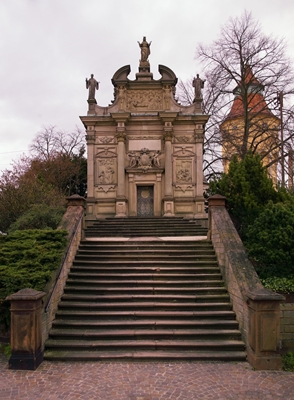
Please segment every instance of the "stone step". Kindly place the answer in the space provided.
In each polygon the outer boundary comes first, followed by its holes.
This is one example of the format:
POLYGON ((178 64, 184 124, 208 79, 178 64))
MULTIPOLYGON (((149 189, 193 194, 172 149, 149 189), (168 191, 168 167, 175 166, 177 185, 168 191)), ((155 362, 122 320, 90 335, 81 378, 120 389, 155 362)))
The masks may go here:
POLYGON ((241 340, 241 335, 238 329, 177 329, 160 328, 152 329, 118 329, 120 328, 110 330, 106 329, 93 330, 93 329, 88 330, 84 328, 79 329, 75 328, 69 329, 53 328, 50 333, 50 340, 57 340, 61 341, 70 340, 90 341, 103 340, 108 341, 117 340, 121 341, 128 340, 153 340, 155 339, 159 341, 164 339, 167 340, 188 340, 192 341, 203 340, 224 340, 229 337, 232 340, 241 340))
POLYGON ((179 254, 175 255, 165 254, 154 254, 136 253, 134 254, 115 254, 93 255, 77 254, 75 258, 75 264, 85 261, 87 264, 93 261, 101 263, 103 261, 109 262, 122 261, 127 260, 128 262, 137 261, 143 261, 147 260, 149 262, 155 260, 156 262, 167 261, 169 262, 172 258, 172 262, 181 261, 183 265, 186 261, 207 262, 211 261, 217 263, 215 255, 211 255, 179 254))
POLYGON ((182 329, 202 329, 202 328, 214 330, 215 329, 238 329, 238 324, 237 320, 215 319, 156 319, 134 319, 130 320, 120 319, 106 320, 88 319, 84 320, 66 319, 57 319, 52 323, 53 328, 72 329, 78 328, 88 330, 95 329, 131 329, 129 328, 137 329, 141 328, 158 329, 167 329, 165 328, 182 329))
POLYGON ((85 350, 98 351, 103 349, 124 350, 129 349, 136 350, 171 350, 175 349, 190 350, 199 350, 203 351, 212 350, 218 350, 225 351, 223 350, 244 351, 244 343, 240 340, 164 340, 166 339, 158 340, 90 340, 59 340, 49 339, 46 344, 47 350, 60 348, 60 349, 65 350, 69 349, 76 350, 80 349, 85 350))
POLYGON ((89 302, 72 300, 61 300, 59 304, 59 310, 72 309, 90 311, 98 310, 117 311, 133 310, 134 311, 153 311, 157 310, 172 311, 186 311, 190 310, 199 311, 219 310, 223 311, 232 309, 231 303, 227 302, 194 302, 196 301, 188 302, 166 302, 162 301, 152 302, 153 301, 137 302, 134 301, 130 302, 117 302, 87 301, 89 302))
POLYGON ((134 249, 167 250, 193 250, 197 251, 208 250, 213 251, 213 247, 211 241, 203 240, 198 241, 185 239, 184 241, 172 240, 167 241, 161 240, 147 240, 149 241, 141 240, 139 241, 135 239, 131 240, 111 241, 98 240, 92 239, 94 240, 82 240, 79 249, 88 249, 92 250, 99 249, 134 249))
POLYGON ((202 293, 190 295, 188 294, 177 294, 173 293, 167 294, 138 294, 134 293, 130 294, 125 294, 121 293, 117 294, 110 294, 108 293, 104 295, 96 294, 79 294, 75 293, 71 294, 63 294, 61 298, 62 301, 93 302, 138 302, 144 303, 146 302, 150 303, 151 302, 155 303, 166 302, 178 303, 201 302, 222 302, 229 301, 229 295, 223 292, 222 293, 212 294, 202 294, 202 293))
POLYGON ((95 285, 103 284, 103 286, 110 285, 117 286, 126 285, 135 286, 142 285, 140 286, 152 285, 163 286, 163 285, 176 287, 179 285, 195 287, 210 285, 219 286, 224 284, 220 273, 204 274, 201 273, 197 274, 193 271, 188 271, 182 274, 177 273, 173 274, 168 273, 168 272, 160 274, 146 273, 128 273, 124 274, 120 272, 109 273, 105 272, 93 272, 90 274, 86 272, 70 272, 68 275, 67 285, 75 284, 77 280, 83 285, 88 285, 92 283, 95 285))
POLYGON ((167 261, 168 260, 104 260, 103 261, 97 260, 77 260, 79 259, 73 261, 73 267, 82 265, 86 267, 105 266, 109 266, 114 267, 120 266, 124 269, 127 267, 131 266, 132 270, 135 267, 152 267, 154 271, 157 269, 161 271, 167 268, 170 269, 173 267, 179 267, 183 270, 184 269, 193 268, 191 269, 195 270, 203 268, 208 268, 216 270, 218 269, 217 261, 209 260, 210 261, 185 260, 185 262, 181 261, 180 259, 176 261, 172 259, 167 261))
POLYGON ((146 286, 130 287, 123 286, 113 287, 109 287, 101 286, 101 282, 99 286, 96 287, 92 286, 73 286, 67 285, 64 291, 65 294, 72 294, 70 295, 81 294, 93 295, 100 294, 106 294, 107 296, 110 294, 115 295, 119 294, 124 295, 124 294, 133 295, 137 296, 137 293, 145 296, 148 295, 164 295, 177 296, 178 294, 187 295, 194 295, 198 296, 200 295, 223 294, 228 294, 225 287, 182 287, 153 287, 146 286))
POLYGON ((100 249, 96 245, 93 249, 81 248, 77 251, 77 256, 102 256, 104 255, 111 256, 119 254, 120 255, 134 256, 135 255, 153 256, 170 255, 168 256, 174 255, 178 256, 180 252, 180 254, 191 256, 200 256, 204 257, 211 256, 216 257, 215 253, 213 249, 181 249, 176 250, 173 248, 165 249, 159 248, 161 249, 143 248, 143 249, 138 246, 131 248, 119 248, 105 249, 104 247, 100 249))
POLYGON ((186 319, 188 318, 196 321, 209 319, 213 321, 220 319, 225 320, 235 320, 235 314, 231 309, 221 310, 218 308, 215 310, 211 309, 207 310, 199 310, 195 311, 183 310, 178 311, 176 310, 168 311, 170 310, 150 310, 146 311, 142 310, 100 310, 98 306, 98 311, 92 309, 86 310, 82 308, 81 310, 71 307, 67 309, 59 308, 56 313, 57 319, 77 319, 81 321, 84 320, 111 320, 115 319, 117 321, 121 320, 124 321, 143 320, 152 318, 153 319, 165 321, 171 318, 180 319, 186 319))
POLYGON ((49 361, 123 361, 121 360, 130 361, 166 361, 170 362, 175 361, 211 361, 215 362, 226 361, 231 361, 238 362, 247 360, 245 351, 233 351, 229 350, 225 351, 221 349, 210 351, 197 350, 191 351, 185 351, 181 350, 173 351, 158 351, 160 350, 152 351, 102 351, 78 351, 70 349, 72 350, 64 350, 60 351, 48 350, 45 351, 44 358, 49 361))

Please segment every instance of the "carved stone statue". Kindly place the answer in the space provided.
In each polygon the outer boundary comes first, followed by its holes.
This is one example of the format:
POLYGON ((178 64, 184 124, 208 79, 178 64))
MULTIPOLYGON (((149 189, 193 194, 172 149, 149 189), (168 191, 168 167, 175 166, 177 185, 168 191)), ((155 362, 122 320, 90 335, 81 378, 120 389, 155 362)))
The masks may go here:
POLYGON ((128 154, 129 160, 129 167, 136 167, 138 162, 138 160, 137 156, 134 151, 130 151, 128 154))
POLYGON ((162 153, 158 150, 157 150, 152 157, 153 157, 152 162, 154 167, 159 167, 160 169, 161 165, 160 162, 159 157, 161 154, 162 153))
POLYGON ((140 63, 143 63, 148 62, 148 58, 150 54, 150 47, 152 42, 148 43, 146 40, 146 37, 143 37, 143 40, 141 44, 138 40, 139 47, 141 48, 141 58, 140 63))
POLYGON ((194 101, 197 100, 201 99, 202 101, 202 93, 201 91, 204 87, 205 80, 201 80, 203 79, 199 78, 199 74, 197 74, 197 77, 193 79, 193 83, 192 84, 195 90, 195 97, 194 101))
POLYGON ((89 93, 88 100, 95 100, 95 90, 98 90, 99 88, 99 82, 96 81, 93 74, 91 74, 91 78, 89 79, 86 78, 86 88, 89 89, 89 93))

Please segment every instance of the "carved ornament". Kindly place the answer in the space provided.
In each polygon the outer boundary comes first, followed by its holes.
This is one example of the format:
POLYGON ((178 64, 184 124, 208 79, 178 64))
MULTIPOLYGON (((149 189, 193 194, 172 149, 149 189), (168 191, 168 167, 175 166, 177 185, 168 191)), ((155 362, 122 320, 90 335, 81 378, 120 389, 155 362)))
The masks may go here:
POLYGON ((114 141, 114 137, 106 136, 102 137, 98 137, 98 143, 108 144, 114 141))
POLYGON ((139 151, 132 151, 128 152, 129 163, 128 168, 139 168, 145 170, 152 168, 162 168, 160 162, 159 156, 161 155, 161 151, 151 151, 146 148, 144 148, 139 151))
POLYGON ((175 185, 176 188, 179 189, 185 193, 189 188, 189 190, 193 189, 193 185, 175 185))
POLYGON ((114 160, 112 159, 106 159, 102 160, 98 160, 98 184, 101 185, 110 185, 114 183, 114 176, 115 172, 114 165, 114 160))
POLYGON ((111 189, 115 189, 116 186, 114 185, 98 185, 98 191, 99 189, 101 190, 105 193, 109 193, 107 192, 111 190, 111 189))
POLYGON ((177 160, 176 167, 176 181, 180 183, 188 183, 192 182, 192 171, 191 160, 177 160))
POLYGON ((187 136, 177 136, 175 137, 175 141, 181 143, 190 143, 194 141, 194 140, 193 136, 189 136, 185 135, 187 136))
POLYGON ((115 148, 111 147, 106 147, 100 151, 96 154, 96 158, 113 158, 117 157, 117 155, 115 151, 114 152, 115 148))
POLYGON ((193 147, 191 146, 175 146, 173 156, 175 157, 179 157, 186 156, 184 157, 191 156, 195 156, 195 153, 192 151, 193 147))
POLYGON ((95 135, 86 135, 86 142, 89 144, 94 144, 95 142, 95 135))
POLYGON ((163 98, 163 94, 162 90, 129 90, 127 93, 127 110, 133 111, 140 110, 162 110, 163 98))
POLYGON ((151 136, 147 135, 149 136, 143 135, 145 136, 128 136, 128 139, 131 140, 160 140, 161 138, 161 136, 151 136))

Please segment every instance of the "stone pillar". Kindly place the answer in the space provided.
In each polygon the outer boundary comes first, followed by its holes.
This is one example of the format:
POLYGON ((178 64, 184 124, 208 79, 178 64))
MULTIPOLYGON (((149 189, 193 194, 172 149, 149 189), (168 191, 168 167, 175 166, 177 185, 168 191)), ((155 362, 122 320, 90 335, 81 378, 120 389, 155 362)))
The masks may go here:
POLYGON ((154 215, 157 216, 161 216, 162 214, 161 215, 162 201, 161 203, 162 197, 161 183, 162 177, 162 173, 157 173, 156 176, 156 180, 154 198, 154 215))
POLYGON ((9 369, 34 370, 40 365, 43 360, 42 331, 42 298, 47 294, 44 292, 40 292, 33 289, 26 288, 21 290, 16 293, 9 296, 5 299, 11 301, 11 342, 12 354, 9 360, 9 369))
POLYGON ((117 175, 118 179, 117 186, 116 209, 116 217, 126 217, 126 208, 125 185, 125 136, 126 138, 125 131, 125 126, 123 122, 119 122, 117 128, 117 136, 116 134, 118 144, 117 147, 118 156, 117 157, 117 175))
MULTIPOLYGON (((95 194, 94 192, 95 184, 95 136, 94 134, 88 134, 86 135, 87 147, 87 217, 90 219, 94 219, 93 218, 95 199, 95 194), (91 217, 92 214, 92 218, 91 217)), ((94 127, 89 127, 92 128, 94 127)))
POLYGON ((282 368, 282 360, 279 351, 280 327, 280 304, 284 298, 283 296, 276 293, 271 293, 267 290, 260 290, 257 292, 250 292, 246 294, 248 298, 247 302, 249 310, 249 345, 247 348, 248 362, 257 370, 278 370, 282 368))
POLYGON ((136 216, 136 186, 134 180, 134 175, 133 173, 129 173, 128 178, 129 176, 129 186, 128 184, 129 190, 129 195, 128 199, 129 203, 129 216, 136 216))
POLYGON ((174 202, 172 182, 172 169, 173 171, 172 164, 172 136, 173 128, 171 122, 165 122, 164 130, 165 132, 164 138, 165 140, 165 184, 164 207, 164 216, 174 216, 174 202))
POLYGON ((198 124, 195 130, 196 152, 196 157, 195 164, 196 172, 195 174, 196 180, 195 213, 199 218, 199 214, 204 214, 205 210, 204 209, 203 184, 203 144, 204 138, 202 125, 198 124))

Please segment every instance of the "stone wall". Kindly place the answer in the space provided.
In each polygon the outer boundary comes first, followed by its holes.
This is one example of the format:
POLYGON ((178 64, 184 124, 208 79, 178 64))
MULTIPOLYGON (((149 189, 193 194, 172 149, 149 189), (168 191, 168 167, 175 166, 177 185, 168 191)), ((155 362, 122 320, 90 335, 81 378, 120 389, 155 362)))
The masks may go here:
POLYGON ((44 300, 44 311, 42 314, 42 339, 43 345, 48 336, 49 330, 50 330, 62 295, 67 278, 70 269, 81 240, 83 236, 84 222, 84 203, 85 199, 79 196, 75 195, 67 199, 68 201, 68 207, 58 228, 59 229, 63 229, 68 231, 68 244, 64 254, 63 262, 58 271, 54 275, 45 290, 47 294, 44 300))
POLYGON ((242 242, 225 207, 225 198, 219 195, 215 195, 208 199, 209 207, 209 230, 208 237, 212 240, 224 280, 231 299, 232 303, 247 349, 248 361, 252 364, 255 369, 280 369, 282 365, 279 353, 280 341, 280 302, 284 300, 283 296, 273 292, 264 288, 259 279, 253 266, 248 258, 242 242))
POLYGON ((280 331, 281 349, 282 353, 290 352, 294 352, 294 295, 286 295, 286 302, 283 302, 280 307, 281 311, 280 312, 280 331))

